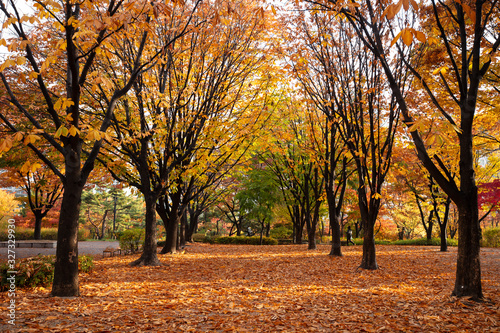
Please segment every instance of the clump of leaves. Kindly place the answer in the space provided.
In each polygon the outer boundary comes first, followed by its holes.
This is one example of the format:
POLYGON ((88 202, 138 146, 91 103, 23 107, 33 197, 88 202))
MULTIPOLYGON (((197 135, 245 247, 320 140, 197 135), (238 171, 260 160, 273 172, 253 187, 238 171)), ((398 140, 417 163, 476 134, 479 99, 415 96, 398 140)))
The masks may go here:
POLYGON ((122 232, 119 238, 120 248, 123 250, 127 250, 133 253, 137 252, 144 242, 145 233, 143 229, 135 228, 137 229, 128 229, 122 232))
MULTIPOLYGON (((53 282, 54 272, 55 255, 39 255, 35 257, 23 259, 17 261, 14 269, 13 270, 7 262, 0 264, 0 272, 1 276, 0 285, 0 291, 8 290, 10 286, 10 281, 6 279, 11 276, 15 276, 15 284, 16 288, 34 288, 38 286, 46 286, 53 282), (9 271, 15 271, 15 274, 8 274, 9 271)), ((84 255, 79 257, 79 271, 88 273, 94 268, 93 257, 84 255)))

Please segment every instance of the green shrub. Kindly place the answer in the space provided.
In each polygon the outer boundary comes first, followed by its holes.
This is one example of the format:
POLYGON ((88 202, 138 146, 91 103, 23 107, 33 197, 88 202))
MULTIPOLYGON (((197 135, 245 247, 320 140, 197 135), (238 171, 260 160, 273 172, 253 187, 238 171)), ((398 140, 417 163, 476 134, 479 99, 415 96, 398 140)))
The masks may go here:
POLYGON ((205 238, 205 235, 200 233, 195 233, 197 234, 193 234, 192 237, 193 242, 203 242, 205 238))
MULTIPOLYGON (((15 240, 34 240, 34 228, 15 227, 15 240)), ((41 233, 41 240, 57 240, 57 228, 42 228, 41 233)), ((6 229, 4 230, 0 230, 0 241, 8 241, 8 230, 6 229)), ((82 241, 86 240, 85 230, 81 229, 78 232, 78 241, 82 241)))
MULTIPOLYGON (((242 236, 226 236, 224 237, 211 237, 210 241, 216 244, 224 244, 245 245, 260 245, 260 236, 254 236, 250 237, 242 236)), ((276 239, 269 237, 263 237, 262 242, 263 245, 276 245, 279 243, 276 239)))
POLYGON ((128 229, 122 232, 119 239, 120 248, 123 250, 128 250, 134 253, 137 252, 144 242, 145 233, 143 229, 135 228, 137 229, 128 229))
POLYGON ((500 247, 500 227, 495 227, 497 228, 492 228, 484 230, 482 236, 483 238, 481 242, 481 246, 486 247, 493 247, 497 248, 500 247))
MULTIPOLYGON (((48 229, 42 229, 41 232, 41 239, 48 240, 57 240, 57 228, 50 228, 48 229)), ((33 235, 31 239, 35 238, 34 237, 33 235)), ((34 231, 33 232, 34 234, 34 231)))
MULTIPOLYGON (((18 260, 16 263, 14 271, 16 271, 15 278, 15 284, 16 288, 33 288, 39 286, 46 286, 53 282, 55 255, 39 255, 35 257, 18 260)), ((0 283, 0 291, 8 290, 10 286, 10 281, 6 279, 10 276, 6 273, 13 270, 6 261, 5 263, 0 264, 0 274, 1 278, 0 283)), ((79 256, 79 272, 89 272, 93 270, 94 265, 92 256, 79 256)))
POLYGON ((91 256, 85 255, 81 255, 83 256, 79 256, 79 265, 78 265, 80 273, 81 272, 83 272, 87 273, 92 271, 94 267, 93 257, 91 256))
POLYGON ((288 239, 292 237, 293 231, 293 230, 283 225, 278 226, 270 230, 270 236, 275 239, 288 239))

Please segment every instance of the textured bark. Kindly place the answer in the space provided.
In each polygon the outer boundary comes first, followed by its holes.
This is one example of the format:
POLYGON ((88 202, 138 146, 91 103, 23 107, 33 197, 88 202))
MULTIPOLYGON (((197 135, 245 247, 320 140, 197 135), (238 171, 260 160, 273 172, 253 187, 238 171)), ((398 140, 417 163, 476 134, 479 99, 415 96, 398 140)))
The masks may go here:
POLYGON ((169 253, 177 253, 178 248, 178 225, 180 221, 179 210, 181 198, 181 194, 179 190, 178 192, 171 194, 171 205, 169 210, 168 221, 166 236, 166 242, 161 252, 162 254, 169 253))
POLYGON ((64 297, 79 296, 78 263, 78 241, 77 239, 81 198, 83 187, 81 182, 79 160, 69 157, 66 166, 66 178, 65 189, 62 200, 58 228, 56 256, 52 289, 52 296, 64 297), (71 161, 78 161, 78 163, 71 163, 71 161))
MULTIPOLYGON (((340 217, 333 214, 336 220, 332 223, 331 222, 332 236, 332 243, 331 250, 329 254, 331 256, 343 256, 341 249, 341 232, 339 220, 340 217)), ((329 208, 330 212, 330 221, 332 221, 332 214, 331 209, 333 208, 329 208)))
POLYGON ((379 268, 376 261, 376 255, 375 242, 374 237, 373 226, 371 227, 367 227, 365 230, 363 245, 363 252, 362 261, 360 267, 364 269, 375 270, 379 268))
POLYGON ((144 195, 145 199, 146 210, 145 219, 145 239, 143 249, 141 256, 130 264, 132 266, 157 266, 161 265, 161 264, 157 256, 157 236, 156 215, 156 211, 155 209, 157 197, 154 193, 149 193, 146 195, 144 195))
POLYGON ((36 240, 40 240, 41 238, 41 229, 42 221, 43 217, 42 217, 38 214, 35 213, 35 220, 34 235, 34 239, 36 240))

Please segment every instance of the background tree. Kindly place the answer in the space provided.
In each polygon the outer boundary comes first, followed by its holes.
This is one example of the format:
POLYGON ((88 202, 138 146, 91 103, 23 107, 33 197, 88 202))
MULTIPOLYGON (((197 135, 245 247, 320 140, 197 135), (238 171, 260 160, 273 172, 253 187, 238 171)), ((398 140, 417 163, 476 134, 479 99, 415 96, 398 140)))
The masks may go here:
POLYGON ((326 194, 329 210, 330 225, 332 229, 332 247, 330 255, 342 256, 341 247, 341 225, 340 221, 342 205, 348 177, 347 165, 348 161, 344 151, 344 145, 339 135, 338 123, 339 118, 334 110, 333 94, 337 91, 334 86, 336 82, 332 74, 333 68, 332 63, 335 59, 335 42, 332 38, 336 33, 332 24, 333 17, 327 13, 321 12, 315 12, 308 16, 301 14, 297 15, 296 22, 292 26, 292 35, 287 39, 292 41, 291 49, 295 52, 291 56, 294 61, 293 68, 295 74, 302 85, 303 93, 309 98, 305 100, 310 106, 310 122, 318 124, 317 132, 312 135, 312 142, 315 146, 316 153, 320 155, 318 159, 324 181, 326 194), (318 112, 324 115, 314 114, 318 112))
POLYGON ((258 222, 260 235, 260 243, 262 246, 262 239, 265 232, 268 237, 270 232, 273 206, 279 201, 278 189, 269 172, 265 170, 262 165, 256 165, 253 169, 249 171, 243 181, 243 188, 237 195, 243 212, 245 212, 249 219, 253 219, 258 222))
POLYGON ((40 164, 30 151, 21 146, 3 154, 0 164, 4 171, 0 182, 0 186, 22 188, 26 195, 25 198, 34 219, 34 240, 41 239, 41 235, 42 221, 54 207, 60 198, 63 192, 63 187, 58 177, 45 165, 40 164))
POLYGON ((135 195, 125 193, 124 189, 94 187, 94 188, 84 191, 82 195, 82 205, 81 209, 80 224, 90 228, 91 233, 95 238, 100 239, 107 237, 111 238, 115 236, 115 232, 119 232, 132 227, 143 227, 143 220, 144 214, 143 207, 143 201, 138 199, 135 195))

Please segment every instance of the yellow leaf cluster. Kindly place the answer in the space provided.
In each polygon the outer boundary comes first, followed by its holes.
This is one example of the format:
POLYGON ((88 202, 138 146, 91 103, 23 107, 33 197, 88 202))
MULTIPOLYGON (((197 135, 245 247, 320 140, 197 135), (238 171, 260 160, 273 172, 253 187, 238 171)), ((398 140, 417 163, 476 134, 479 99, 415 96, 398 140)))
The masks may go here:
POLYGON ((391 43, 391 48, 400 38, 402 39, 404 44, 408 46, 410 46, 415 38, 419 41, 423 43, 427 42, 426 41, 426 37, 424 33, 420 31, 416 30, 412 28, 405 28, 393 39, 391 43))
POLYGON ((31 161, 26 161, 23 165, 20 170, 21 173, 26 174, 33 173, 42 166, 41 165, 41 164, 37 162, 33 163, 29 162, 31 161))

